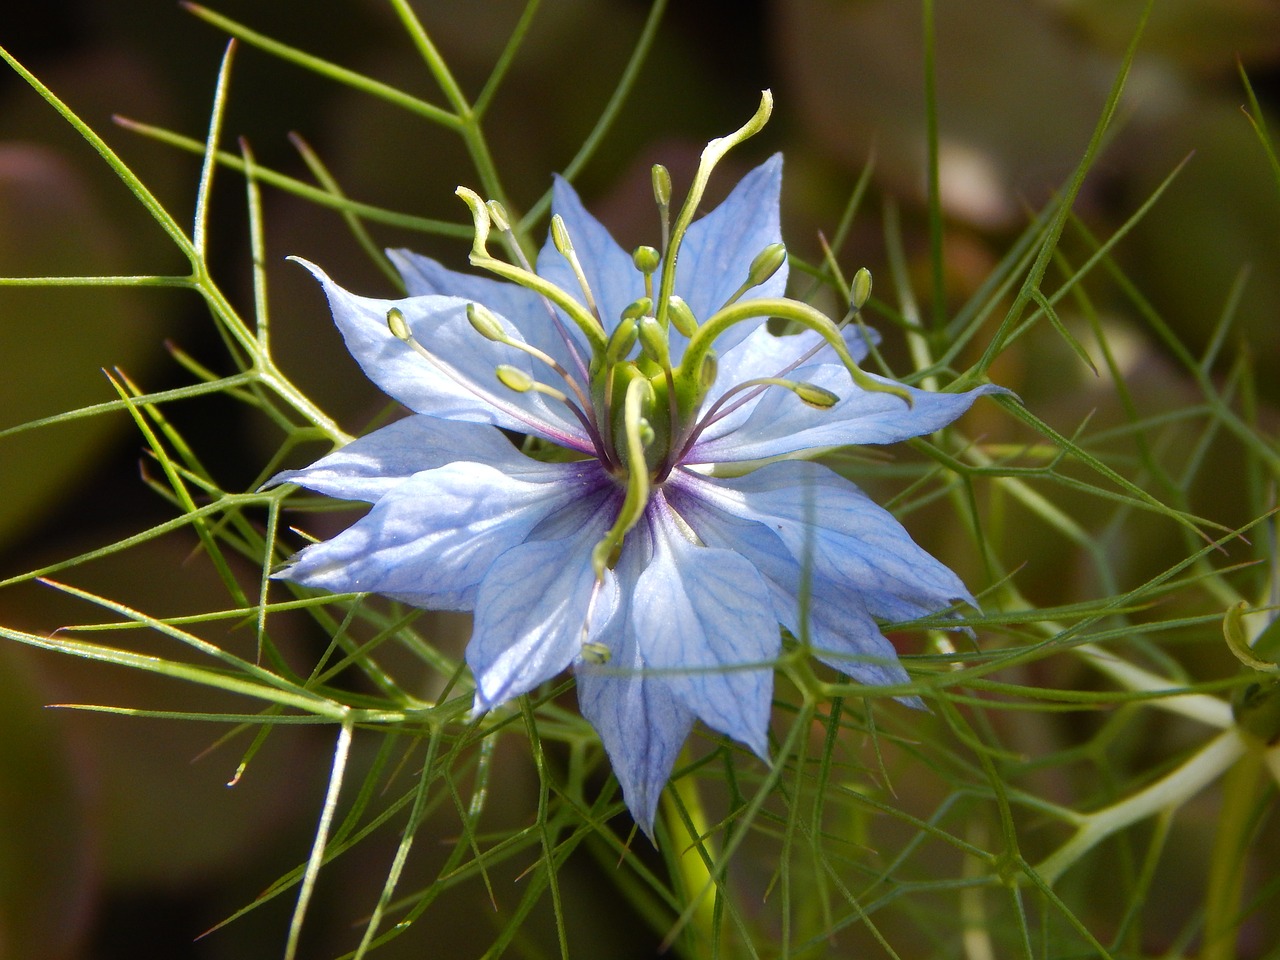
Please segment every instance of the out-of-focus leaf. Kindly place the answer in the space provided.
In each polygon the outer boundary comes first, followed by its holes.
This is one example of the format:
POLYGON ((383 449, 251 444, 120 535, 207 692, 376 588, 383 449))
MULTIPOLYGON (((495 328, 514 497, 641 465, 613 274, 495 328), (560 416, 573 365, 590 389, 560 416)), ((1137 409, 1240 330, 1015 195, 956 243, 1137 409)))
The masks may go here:
POLYGON ((69 957, 82 934, 89 912, 96 846, 95 821, 89 814, 88 769, 81 754, 67 739, 68 726, 62 718, 41 709, 50 696, 31 667, 31 656, 10 644, 0 646, 0 728, 6 732, 0 739, 0 871, 0 956, 38 960, 69 957))
MULTIPOLYGON (((1093 49, 1073 39, 1052 14, 1013 0, 975 0, 961 4, 935 4, 941 199, 948 214, 986 226, 1008 226, 1019 221, 1023 199, 1038 205, 1067 178, 1087 143, 1116 70, 1093 49)), ((860 169, 874 146, 878 173, 896 192, 923 197, 926 156, 923 50, 920 6, 888 0, 781 0, 773 5, 779 25, 775 45, 799 100, 789 111, 801 116, 812 137, 854 169, 860 169)))
MULTIPOLYGON (((1280 6, 1272 0, 1161 0, 1153 6, 1143 44, 1144 50, 1172 61, 1181 66, 1199 70, 1230 71, 1239 57, 1246 62, 1274 62, 1280 54, 1280 6)), ((1132 35, 1133 26, 1141 15, 1145 0, 1065 0, 1048 4, 1061 10, 1103 45, 1122 50, 1132 35)))
MULTIPOLYGON (((145 299, 117 290, 0 287, 0 349, 6 373, 0 386, 0 430, 112 397, 98 369, 109 364, 137 365, 158 351, 158 316, 145 299)), ((0 145, 0 276, 112 273, 120 261, 118 246, 123 242, 76 169, 61 155, 48 148, 26 144, 0 145)), ((119 419, 82 421, 8 438, 0 475, 0 541, 17 533, 53 500, 73 486, 125 424, 119 419)))
POLYGON ((1135 128, 1125 139, 1124 152, 1131 166, 1133 195, 1144 197, 1178 160, 1195 151, 1176 181, 1124 245, 1121 254, 1132 280, 1148 295, 1169 324, 1195 354, 1201 351, 1219 324, 1232 287, 1244 270, 1250 272, 1235 314, 1232 341, 1238 331, 1248 338, 1258 362, 1257 388, 1270 399, 1280 395, 1275 378, 1280 371, 1280 330, 1274 321, 1280 310, 1280 277, 1274 269, 1276 252, 1280 247, 1280 208, 1267 159, 1244 115, 1238 110, 1242 94, 1231 100, 1189 99, 1178 112, 1135 128))
MULTIPOLYGON (((95 778, 95 815, 103 825, 102 872, 108 882, 171 885, 202 881, 269 849, 283 822, 292 822, 299 809, 313 810, 322 784, 323 761, 314 764, 313 746, 323 753, 332 737, 326 732, 294 728, 276 729, 235 787, 227 788, 257 728, 210 752, 234 726, 228 723, 158 719, 77 712, 63 715, 63 723, 91 748, 95 778)), ((193 537, 174 536, 136 548, 114 560, 80 567, 70 579, 88 591, 109 594, 127 605, 168 616, 214 607, 225 593, 193 537)), ((254 714, 266 708, 263 703, 159 676, 70 657, 48 656, 39 662, 55 684, 59 702, 167 711, 254 714)), ((111 612, 33 583, 10 597, 22 607, 0 606, 0 621, 22 620, 33 630, 46 631, 55 626, 119 620, 111 612)), ((122 647, 148 655, 211 665, 174 640, 149 629, 83 633, 68 631, 67 636, 122 647)), ((252 623, 225 620, 186 628, 252 660, 256 645, 252 623)), ((62 555, 75 552, 75 544, 64 541, 49 548, 62 555)), ((110 532, 97 531, 93 537, 110 542, 110 532)), ((299 669, 305 669, 304 655, 297 655, 299 669)), ((301 847, 280 854, 300 856, 301 847)))

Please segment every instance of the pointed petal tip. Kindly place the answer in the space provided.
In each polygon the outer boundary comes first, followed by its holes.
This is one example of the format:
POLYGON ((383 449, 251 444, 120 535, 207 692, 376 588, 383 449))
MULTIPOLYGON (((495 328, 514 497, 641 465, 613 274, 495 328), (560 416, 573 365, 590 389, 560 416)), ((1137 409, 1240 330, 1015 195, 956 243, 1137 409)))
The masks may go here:
POLYGON ((552 201, 553 212, 558 212, 561 201, 567 200, 580 206, 581 202, 578 193, 571 182, 558 173, 552 173, 552 201))
POLYGON ((263 492, 283 484, 295 482, 295 478, 300 476, 306 471, 299 469, 291 469, 278 472, 258 487, 254 492, 263 492))
POLYGON ((303 257, 295 255, 289 255, 284 259, 298 264, 302 266, 323 282, 329 279, 324 271, 317 265, 303 257))
POLYGON ((468 712, 467 716, 468 722, 473 722, 491 710, 497 705, 486 699, 482 691, 477 686, 472 706, 468 712))
POLYGON ((300 256, 290 255, 287 259, 300 265, 310 273, 315 280, 319 282, 332 303, 333 291, 339 291, 345 295, 349 295, 341 286, 331 279, 325 270, 316 264, 300 256))
POLYGON ((750 739, 741 741, 767 766, 773 768, 773 762, 770 755, 768 741, 768 726, 767 719, 762 730, 754 732, 750 739))
POLYGON ((660 846, 654 828, 655 815, 649 815, 647 821, 638 816, 633 812, 633 819, 637 826, 649 841, 652 847, 656 850, 660 850, 660 846))
POLYGON ((306 547, 296 552, 269 572, 269 579, 273 580, 294 582, 306 587, 305 581, 296 578, 295 573, 299 559, 306 547))
POLYGON ((485 683, 492 678, 484 673, 477 674, 477 669, 476 665, 471 666, 476 685, 474 699, 469 718, 473 719, 503 704, 511 698, 509 691, 512 684, 510 677, 505 679, 494 689, 487 690, 486 686, 493 686, 485 683))

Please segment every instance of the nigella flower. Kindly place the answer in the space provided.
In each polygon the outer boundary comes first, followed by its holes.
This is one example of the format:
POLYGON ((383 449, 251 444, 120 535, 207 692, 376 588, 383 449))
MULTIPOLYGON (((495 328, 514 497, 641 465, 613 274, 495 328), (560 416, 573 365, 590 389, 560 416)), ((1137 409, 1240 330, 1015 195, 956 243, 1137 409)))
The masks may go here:
POLYGON ((477 226, 471 261, 503 280, 458 274, 407 250, 390 252, 410 294, 401 300, 373 299, 346 292, 314 267, 348 347, 369 378, 413 413, 306 467, 276 476, 329 496, 372 503, 368 515, 331 540, 304 548, 278 576, 333 592, 372 592, 425 608, 474 611, 474 631, 465 655, 475 679, 477 711, 495 707, 573 668, 581 711, 598 731, 635 820, 651 835, 658 797, 695 719, 767 757, 773 665, 781 650, 780 627, 809 637, 817 657, 865 684, 896 684, 908 680, 878 622, 918 618, 973 599, 954 573, 915 544, 894 517, 829 468, 798 458, 815 448, 897 441, 939 430, 992 386, 963 393, 928 393, 870 376, 856 366, 866 349, 856 324, 843 331, 812 307, 784 297, 787 273, 779 226, 780 156, 749 173, 716 210, 692 222, 711 168, 727 149, 760 128, 768 112, 768 98, 743 130, 708 145, 691 193, 672 226, 666 216, 670 180, 654 168, 665 244, 625 254, 564 181, 554 183, 552 231, 533 268, 490 255, 488 233, 505 227, 503 210, 462 189, 477 226), (777 337, 765 327, 770 316, 792 320, 804 332, 777 337), (716 467, 769 460, 750 472, 716 467))

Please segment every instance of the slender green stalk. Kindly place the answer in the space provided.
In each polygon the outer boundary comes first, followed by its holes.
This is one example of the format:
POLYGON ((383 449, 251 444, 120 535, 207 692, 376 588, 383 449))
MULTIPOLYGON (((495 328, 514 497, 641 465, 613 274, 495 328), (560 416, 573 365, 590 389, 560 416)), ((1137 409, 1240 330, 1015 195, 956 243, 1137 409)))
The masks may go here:
POLYGON ((1247 746, 1240 733, 1233 727, 1224 731, 1202 747, 1173 771, 1149 786, 1117 803, 1093 813, 1075 815, 1077 833, 1037 867, 1036 872, 1049 884, 1055 883, 1063 873, 1100 842, 1120 830, 1164 810, 1177 809, 1223 774, 1244 755, 1247 746))
MULTIPOLYGON (((476 112, 469 102, 422 23, 407 0, 388 0, 451 106, 458 124, 457 128, 467 149, 487 199, 498 201, 508 212, 514 228, 521 218, 504 190, 476 112)), ((527 241, 517 228, 517 236, 523 248, 527 241)))
POLYGON ((943 328, 947 321, 944 237, 940 183, 939 130, 936 64, 936 38, 934 0, 923 0, 923 60, 925 111, 927 202, 929 225, 931 282, 931 327, 935 332, 943 328))
POLYGON ((194 263, 196 252, 191 240, 158 200, 133 172, 105 142, 47 87, 1 46, 0 57, 52 107, 100 156, 179 249, 194 263))
POLYGON ((272 39, 245 26, 198 4, 182 0, 182 5, 191 13, 245 43, 292 63, 308 71, 345 85, 367 95, 386 101, 423 117, 448 129, 461 130, 462 121, 451 112, 407 94, 396 88, 272 39))
POLYGON ((304 919, 325 857, 327 841, 343 783, 352 740, 353 724, 346 718, 341 725, 335 746, 329 781, 312 848, 300 886, 298 897, 289 928, 284 956, 286 960, 294 960, 299 947, 304 919))
POLYGON ((1245 879, 1247 855, 1251 836, 1256 826, 1255 810, 1260 798, 1263 751, 1254 749, 1246 752, 1224 777, 1222 786, 1223 804, 1219 815, 1205 898, 1204 944, 1199 960, 1236 960, 1240 906, 1245 879))
MULTIPOLYGON (((595 155, 614 125, 624 104, 630 96, 640 73, 655 43, 669 0, 653 0, 642 32, 637 40, 632 53, 608 102, 580 147, 560 173, 571 183, 595 155)), ((522 226, 528 230, 550 210, 551 194, 549 190, 533 206, 522 220, 522 226)))
POLYGON ((227 101, 232 61, 235 50, 235 41, 230 41, 227 46, 219 68, 201 170, 197 186, 197 194, 192 235, 195 261, 203 263, 206 257, 206 248, 208 208, 216 166, 216 158, 227 101))
POLYGON ((1035 260, 1000 328, 993 337, 976 369, 984 373, 1007 344, 1009 332, 1018 321, 1024 308, 1031 300, 1032 291, 1038 289, 1066 224, 1073 204, 1101 148, 1120 100, 1154 1, 1146 0, 1139 23, 1127 48, 1121 66, 1083 156, 1068 184, 1062 199, 1043 239, 1035 260))

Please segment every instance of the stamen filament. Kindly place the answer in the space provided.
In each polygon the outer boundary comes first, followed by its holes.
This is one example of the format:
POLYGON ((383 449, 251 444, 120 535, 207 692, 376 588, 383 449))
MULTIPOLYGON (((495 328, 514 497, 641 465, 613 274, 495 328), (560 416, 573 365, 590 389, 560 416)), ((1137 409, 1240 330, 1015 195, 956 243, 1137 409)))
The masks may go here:
MULTIPOLYGON (((815 345, 799 357, 778 371, 773 378, 763 378, 759 381, 748 381, 729 391, 719 399, 695 429, 695 433, 699 433, 707 427, 732 413, 761 394, 771 382, 778 380, 805 364, 819 353, 827 343, 823 342, 815 345), (714 413, 728 397, 739 389, 750 384, 754 386, 747 394, 738 398, 728 407, 718 413, 714 413)), ((856 311, 852 311, 836 325, 841 329, 847 325, 848 320, 856 315, 856 311)))
MULTIPOLYGON (((584 380, 589 380, 588 367, 582 356, 575 339, 570 336, 566 327, 551 302, 544 296, 539 298, 547 311, 557 333, 574 363, 580 377, 584 380)), ((518 242, 513 229, 508 224, 504 229, 504 235, 510 248, 514 251, 519 266, 528 273, 535 273, 534 269, 518 242)))
POLYGON ((522 393, 531 391, 552 397, 570 406, 574 406, 564 392, 535 379, 520 369, 511 365, 501 364, 495 370, 496 378, 504 385, 516 392, 522 393))
POLYGON ((786 246, 780 242, 769 245, 756 256, 749 268, 747 277, 739 288, 726 300, 721 309, 735 303, 750 290, 766 281, 774 275, 787 260, 786 246))
POLYGON ((512 265, 491 256, 486 247, 491 225, 489 213, 479 195, 463 186, 454 191, 468 205, 473 217, 475 235, 469 260, 471 264, 537 292, 562 309, 579 328, 590 343, 593 353, 603 350, 606 342, 605 333, 598 319, 585 309, 583 305, 564 290, 530 270, 512 265))
POLYGON ((814 384, 775 377, 765 377, 748 380, 736 385, 721 396, 673 448, 678 451, 674 463, 681 460, 705 430, 751 400, 760 395, 771 386, 778 386, 792 391, 807 405, 825 409, 833 406, 841 400, 837 395, 814 384), (726 408, 721 409, 732 396, 744 391, 747 395, 738 398, 726 408))
POLYGON ((575 276, 582 292, 587 308, 596 320, 603 327, 599 311, 586 276, 562 217, 557 214, 551 219, 551 234, 554 245, 559 253, 564 256, 575 276))
MULTIPOLYGON (((686 350, 677 376, 688 380, 699 370, 715 339, 736 323, 760 317, 776 316, 792 320, 818 333, 835 351, 856 386, 869 392, 883 392, 899 397, 909 406, 913 403, 910 393, 901 385, 881 383, 861 370, 851 356, 843 339, 840 327, 815 308, 801 302, 784 298, 768 298, 743 301, 722 309, 702 324, 686 350)), ((694 425, 678 445, 677 462, 684 457, 705 429, 756 396, 769 386, 767 382, 754 384, 752 391, 723 410, 717 410, 732 391, 719 399, 710 412, 694 425)), ((820 343, 779 373, 790 372, 823 347, 820 343)))
POLYGON ((591 438, 596 448, 594 452, 599 459, 601 448, 600 438, 595 426, 585 412, 562 391, 535 379, 518 368, 503 363, 494 369, 497 379, 505 386, 518 393, 533 392, 548 396, 561 402, 572 412, 591 438))
POLYGON ((520 408, 505 402, 495 393, 485 390, 463 375, 451 365, 426 349, 413 335, 401 311, 393 307, 387 312, 387 323, 392 333, 451 380, 499 411, 528 426, 533 433, 547 438, 560 445, 588 455, 596 455, 599 449, 599 439, 594 427, 574 404, 567 404, 581 422, 591 442, 586 446, 581 439, 560 429, 549 423, 531 416, 520 408))
POLYGON ((834 350, 856 385, 867 392, 884 392, 898 397, 911 407, 912 401, 910 393, 900 385, 880 382, 861 370, 850 354, 837 325, 814 307, 799 301, 783 298, 765 298, 742 301, 722 309, 701 325, 695 337, 691 339, 682 361, 680 375, 684 377, 696 376, 700 370, 703 359, 710 350, 714 340, 735 324, 750 319, 775 316, 792 320, 818 333, 834 350))
MULTIPOLYGON (((498 328, 496 337, 492 331, 481 331, 482 335, 493 341, 518 350, 540 361, 557 373, 573 393, 585 411, 590 411, 592 407, 591 401, 575 378, 553 357, 533 345, 510 337, 498 328)), ((473 304, 468 306, 473 308, 477 306, 473 304)), ((469 309, 469 316, 473 315, 469 309)))

